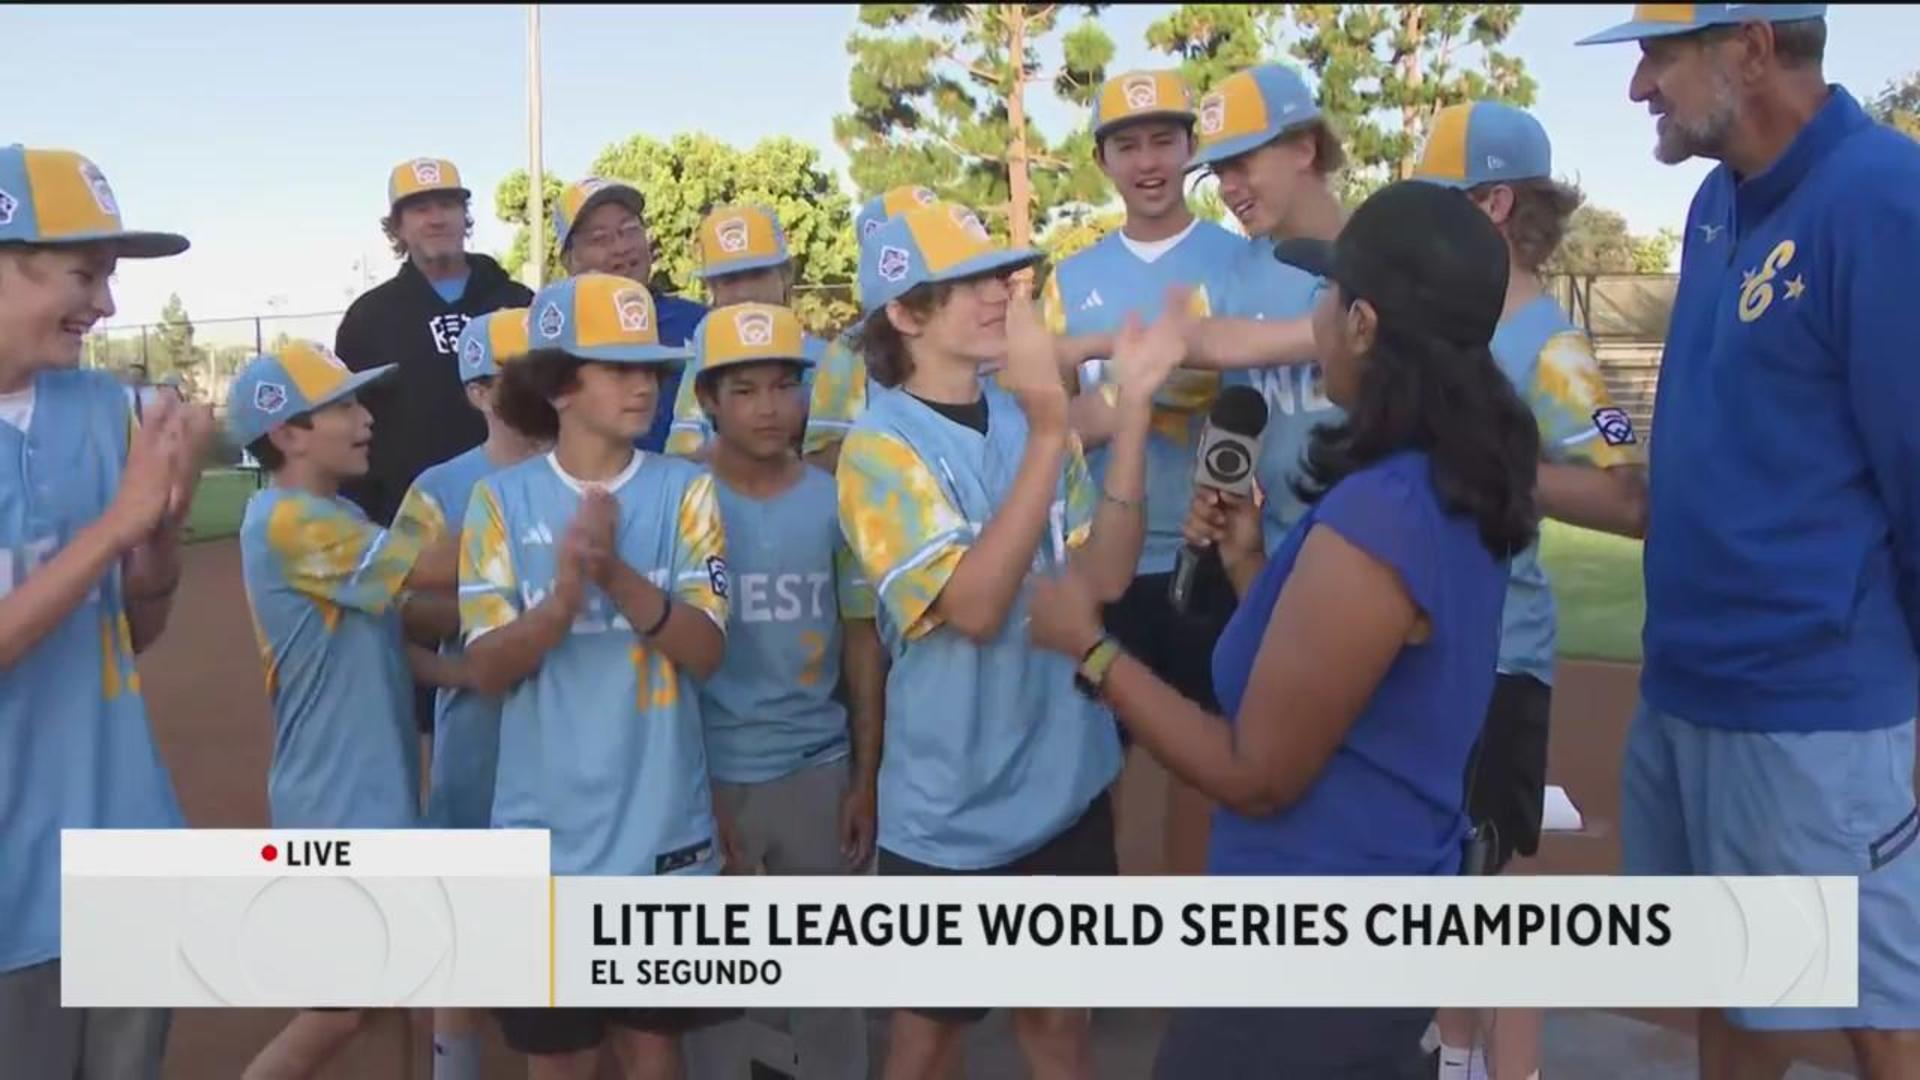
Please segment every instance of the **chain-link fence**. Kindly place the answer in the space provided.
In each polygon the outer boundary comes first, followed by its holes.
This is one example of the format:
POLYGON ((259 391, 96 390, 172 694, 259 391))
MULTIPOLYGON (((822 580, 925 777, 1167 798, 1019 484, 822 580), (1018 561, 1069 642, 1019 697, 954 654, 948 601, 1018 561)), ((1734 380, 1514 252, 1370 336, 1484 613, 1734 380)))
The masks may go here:
MULTIPOLYGON (((191 326, 162 323, 101 328, 90 335, 82 357, 87 366, 117 371, 130 382, 173 382, 191 399, 223 408, 230 382, 251 355, 276 348, 291 339, 306 339, 332 345, 343 311, 302 314, 272 314, 192 321, 191 326)), ((1548 281, 1549 291, 1593 339, 1611 392, 1644 434, 1650 438, 1661 353, 1678 280, 1676 275, 1559 275, 1548 281)), ((819 334, 832 335, 850 325, 858 311, 852 285, 798 286, 793 303, 819 334)))

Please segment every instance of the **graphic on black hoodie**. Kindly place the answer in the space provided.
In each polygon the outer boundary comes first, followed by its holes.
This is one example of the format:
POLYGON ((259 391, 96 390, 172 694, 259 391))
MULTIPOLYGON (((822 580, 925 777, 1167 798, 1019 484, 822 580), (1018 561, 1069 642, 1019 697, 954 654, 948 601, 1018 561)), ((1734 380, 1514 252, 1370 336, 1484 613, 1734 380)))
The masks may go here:
POLYGON ((468 404, 459 376, 456 353, 459 334, 471 318, 503 308, 530 306, 533 293, 507 275, 495 260, 482 254, 468 254, 469 280, 461 298, 447 303, 409 260, 394 277, 360 296, 347 310, 337 333, 335 352, 355 371, 396 364, 399 374, 366 392, 362 400, 375 418, 369 475, 341 490, 381 526, 389 525, 406 491, 422 471, 482 443, 486 434, 485 420, 468 404))

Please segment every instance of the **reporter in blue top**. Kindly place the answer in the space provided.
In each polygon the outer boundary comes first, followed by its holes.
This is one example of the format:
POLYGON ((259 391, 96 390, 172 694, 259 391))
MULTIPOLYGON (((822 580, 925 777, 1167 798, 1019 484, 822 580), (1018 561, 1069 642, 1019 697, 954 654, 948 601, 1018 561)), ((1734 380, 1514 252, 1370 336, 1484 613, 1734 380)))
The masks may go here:
MULTIPOLYGON (((1277 244, 1274 256, 1320 277, 1311 320, 1329 396, 1345 417, 1313 433, 1298 489, 1309 509, 1267 558, 1257 507, 1197 492, 1186 528, 1190 542, 1216 544, 1241 603, 1214 652, 1213 673, 1224 718, 1188 701, 1104 634, 1089 588, 1068 574, 1044 585, 1031 608, 1035 642, 1077 660, 1082 688, 1101 697, 1142 746, 1176 775, 1219 802, 1210 840, 1209 872, 1248 875, 1453 875, 1460 871, 1467 832, 1462 775, 1493 692, 1509 559, 1533 541, 1537 426, 1489 352, 1509 282, 1506 244, 1464 192, 1403 181, 1382 189, 1357 210, 1335 243, 1296 239, 1277 244)), ((1416 1050, 1432 1008, 1398 1009, 1199 1009, 1176 1013, 1159 1056, 1157 1077, 1392 1075, 1416 1050)))
POLYGON ((1913 779, 1920 660, 1920 359, 1911 332, 1914 281, 1920 278, 1920 146, 1871 120, 1848 92, 1823 78, 1824 5, 1641 5, 1634 20, 1588 41, 1638 41, 1641 53, 1628 93, 1658 116, 1656 159, 1673 165, 1698 156, 1718 161, 1692 203, 1659 388, 1660 423, 1651 461, 1642 704, 1628 739, 1622 794, 1623 861, 1627 873, 1858 876, 1858 1007, 1850 1009, 1740 1010, 1701 1016, 1701 1076, 1777 1078, 1787 1066, 1756 1031, 1846 1029, 1863 1077, 1920 1076, 1920 859, 1913 779))

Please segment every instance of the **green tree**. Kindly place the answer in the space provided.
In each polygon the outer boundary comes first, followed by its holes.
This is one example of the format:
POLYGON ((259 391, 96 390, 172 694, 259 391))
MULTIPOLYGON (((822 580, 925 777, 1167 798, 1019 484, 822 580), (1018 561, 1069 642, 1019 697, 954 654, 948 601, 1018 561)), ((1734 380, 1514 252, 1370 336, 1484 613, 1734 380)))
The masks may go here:
POLYGON ((1297 4, 1289 5, 1183 5, 1148 28, 1148 44, 1175 57, 1201 93, 1235 70, 1273 56, 1278 46, 1313 75, 1322 112, 1342 136, 1350 162, 1342 181, 1347 200, 1356 201, 1387 181, 1411 175, 1434 113, 1445 106, 1476 100, 1497 100, 1524 107, 1532 103, 1536 86, 1520 59, 1500 50, 1522 12, 1519 4, 1297 4))
POLYGON ((853 111, 835 118, 835 139, 850 157, 850 176, 865 197, 901 184, 918 183, 978 211, 992 232, 1022 246, 1051 226, 1057 209, 1104 199, 1105 183, 1093 161, 1091 138, 1082 124, 1059 141, 1050 139, 1031 122, 1028 88, 1044 81, 1060 99, 1082 108, 1090 105, 1114 53, 1112 41, 1094 20, 1102 4, 1074 5, 1083 15, 1070 30, 1060 33, 1061 4, 864 4, 858 13, 861 27, 848 38, 847 51, 854 59, 848 83, 853 111), (1049 72, 1040 60, 1040 44, 1059 33, 1060 63, 1049 72))
POLYGON ((163 308, 159 327, 149 331, 147 360, 148 378, 156 383, 170 377, 179 379, 183 393, 190 398, 199 397, 204 351, 194 343, 195 329, 178 293, 171 295, 163 308))
POLYGON ((1055 266, 1067 258, 1088 248, 1124 223, 1126 216, 1124 208, 1110 207, 1097 210, 1069 215, 1056 220, 1040 238, 1039 247, 1048 255, 1048 266, 1055 266))
POLYGON ((1891 82, 1871 104, 1870 109, 1875 118, 1898 129, 1912 138, 1920 139, 1920 70, 1891 82))
MULTIPOLYGON (((735 203, 763 205, 773 210, 785 230, 795 269, 795 311, 810 328, 824 333, 847 323, 857 312, 849 291, 857 263, 857 245, 851 230, 851 203, 813 147, 786 137, 767 139, 744 151, 702 134, 681 134, 666 142, 638 135, 607 147, 593 162, 589 174, 630 183, 645 196, 647 225, 654 251, 651 287, 659 292, 705 296, 695 272, 697 261, 694 239, 699 223, 713 207, 735 203)), ((530 244, 526 228, 528 177, 518 170, 501 181, 495 197, 500 219, 519 227, 502 265, 516 275, 525 265, 530 244)), ((550 260, 548 281, 562 278, 550 213, 544 223, 550 260)), ((546 207, 555 204, 564 185, 556 178, 546 178, 546 207)))
POLYGON ((1670 228, 1651 236, 1636 236, 1630 232, 1624 216, 1614 210, 1583 204, 1569 220, 1566 234, 1559 248, 1543 269, 1548 274, 1589 274, 1666 273, 1680 242, 1680 236, 1670 228))
POLYGON ((1179 59, 1182 74, 1195 94, 1207 93, 1221 80, 1239 70, 1271 59, 1278 54, 1286 4, 1184 4, 1149 26, 1145 36, 1150 47, 1179 59))
MULTIPOLYGON (((517 226, 508 251, 501 259, 503 268, 517 278, 521 276, 531 256, 531 238, 526 226, 529 212, 530 177, 524 169, 515 169, 497 185, 495 197, 496 215, 500 220, 517 226)), ((552 208, 557 204, 566 183, 548 172, 543 177, 543 228, 546 233, 544 282, 556 282, 567 276, 562 266, 552 224, 552 208)))

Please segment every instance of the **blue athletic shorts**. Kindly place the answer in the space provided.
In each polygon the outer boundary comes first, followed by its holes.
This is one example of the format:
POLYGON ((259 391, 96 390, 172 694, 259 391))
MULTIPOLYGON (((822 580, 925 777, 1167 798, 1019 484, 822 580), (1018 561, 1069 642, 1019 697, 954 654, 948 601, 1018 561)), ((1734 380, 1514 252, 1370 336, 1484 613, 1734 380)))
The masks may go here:
POLYGON ((1914 845, 1920 826, 1915 800, 1915 722, 1869 731, 1745 732, 1695 725, 1642 704, 1629 734, 1623 767, 1621 823, 1624 874, 1667 876, 1857 876, 1859 880, 1859 1006, 1854 1009, 1727 1009, 1734 1025, 1754 1030, 1920 1029, 1920 851, 1914 845))

